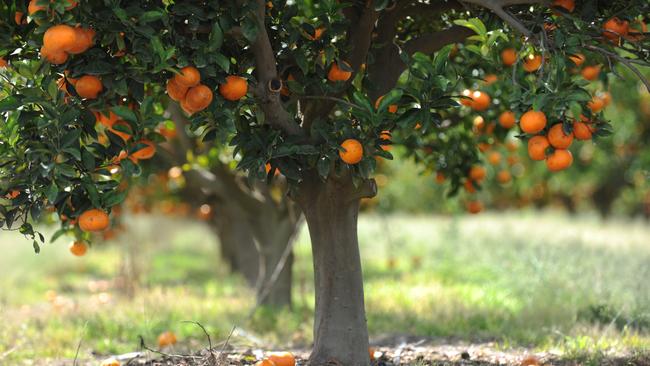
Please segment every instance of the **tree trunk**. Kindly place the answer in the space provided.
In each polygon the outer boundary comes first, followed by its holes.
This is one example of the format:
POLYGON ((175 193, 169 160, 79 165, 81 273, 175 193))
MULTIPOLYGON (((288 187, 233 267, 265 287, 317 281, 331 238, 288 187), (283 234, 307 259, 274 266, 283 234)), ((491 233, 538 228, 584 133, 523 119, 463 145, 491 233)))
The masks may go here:
POLYGON ((294 234, 297 229, 297 224, 288 217, 285 216, 280 218, 280 222, 268 223, 260 228, 268 232, 268 235, 262 238, 258 238, 261 251, 260 256, 260 260, 263 264, 260 268, 261 271, 260 282, 257 288, 257 304, 276 307, 291 307, 292 301, 292 286, 293 252, 289 247, 293 238, 294 234))
POLYGON ((348 366, 370 365, 368 350, 368 334, 365 313, 362 272, 357 234, 357 222, 360 198, 374 195, 375 190, 374 181, 369 181, 372 187, 368 193, 363 188, 355 189, 349 176, 341 179, 331 177, 325 182, 321 182, 318 178, 306 179, 301 185, 296 197, 304 213, 309 229, 312 245, 316 295, 315 299, 314 344, 312 353, 309 360, 311 365, 323 365, 333 362, 348 366))

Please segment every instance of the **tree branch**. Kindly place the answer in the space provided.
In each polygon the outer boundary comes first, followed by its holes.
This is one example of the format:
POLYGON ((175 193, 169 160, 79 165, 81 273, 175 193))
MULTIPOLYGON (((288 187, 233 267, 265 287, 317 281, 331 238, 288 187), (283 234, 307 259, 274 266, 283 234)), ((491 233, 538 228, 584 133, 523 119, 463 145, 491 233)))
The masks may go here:
POLYGON ((638 77, 645 86, 650 93, 650 82, 643 74, 634 64, 634 60, 630 60, 615 53, 596 46, 588 45, 584 48, 600 53, 604 55, 608 58, 613 58, 625 65, 631 71, 638 77))
POLYGON ((507 11, 505 7, 516 5, 518 5, 548 3, 548 0, 460 0, 465 3, 478 5, 490 10, 512 27, 523 35, 529 38, 533 37, 533 33, 517 18, 507 11))

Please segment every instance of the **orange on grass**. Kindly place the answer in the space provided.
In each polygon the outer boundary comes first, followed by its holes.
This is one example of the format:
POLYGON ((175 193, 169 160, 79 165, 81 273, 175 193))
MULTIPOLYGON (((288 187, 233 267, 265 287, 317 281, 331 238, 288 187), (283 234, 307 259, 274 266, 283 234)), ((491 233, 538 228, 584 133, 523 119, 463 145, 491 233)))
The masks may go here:
POLYGON ((273 362, 277 366, 295 366, 296 362, 295 356, 290 352, 271 352, 267 357, 267 359, 273 362))
POLYGON ((599 65, 589 65, 591 66, 586 66, 582 69, 581 74, 583 78, 589 81, 593 81, 597 79, 599 75, 601 70, 601 66, 599 65))
POLYGON ((509 129, 513 127, 516 123, 516 120, 514 112, 510 111, 505 111, 500 114, 500 115, 498 119, 500 125, 504 128, 509 129))
POLYGON ((91 232, 95 232, 102 231, 108 228, 110 222, 109 217, 107 213, 99 209, 89 209, 81 214, 79 217, 79 226, 82 231, 91 232))
POLYGON ((76 83, 75 88, 78 95, 83 98, 90 99, 96 99, 103 89, 102 81, 96 76, 92 75, 85 75, 80 77, 76 83))
POLYGON ((69 245, 69 250, 73 255, 78 256, 82 256, 86 254, 88 248, 86 244, 82 241, 75 241, 69 245))
POLYGON ((44 34, 43 39, 43 46, 53 50, 69 51, 68 50, 74 47, 77 41, 77 35, 73 27, 64 24, 60 24, 48 28, 44 34))
POLYGON ((230 101, 236 101, 240 99, 246 95, 248 90, 248 84, 246 79, 239 76, 231 75, 226 77, 226 81, 224 84, 220 84, 219 88, 219 92, 222 97, 230 101))
POLYGON ((154 143, 152 141, 143 139, 143 140, 138 141, 138 145, 139 144, 147 145, 146 146, 132 153, 131 156, 132 157, 139 160, 144 160, 152 158, 155 155, 156 151, 156 147, 154 143))
POLYGON ((597 96, 593 96, 591 100, 587 104, 588 108, 594 113, 597 113, 601 111, 605 106, 603 99, 602 99, 597 96))
POLYGON ((524 58, 523 65, 525 71, 530 72, 534 72, 538 70, 541 66, 542 62, 542 56, 540 55, 530 54, 524 58))
POLYGON ((547 168, 553 172, 560 171, 565 169, 572 165, 573 159, 571 152, 568 150, 560 149, 556 149, 553 153, 549 155, 546 159, 547 168))
POLYGON ((108 358, 110 359, 103 360, 100 365, 101 366, 121 366, 120 362, 117 360, 113 358, 108 358))
POLYGON ((592 134, 593 132, 591 127, 590 126, 583 122, 574 122, 573 127, 573 133, 576 139, 581 140, 589 140, 592 138, 592 134))
POLYGON ((274 362, 268 359, 265 359, 261 360, 256 363, 255 362, 255 366, 276 366, 274 362))
POLYGON ((348 164, 357 164, 362 160, 363 156, 363 147, 361 143, 355 139, 347 139, 340 145, 345 151, 339 151, 339 155, 342 160, 343 161, 348 164))
POLYGON ((111 111, 109 111, 109 115, 107 116, 102 112, 97 112, 96 115, 96 121, 108 128, 112 127, 119 119, 119 118, 116 114, 111 111))
POLYGON ((501 53, 501 57, 502 63, 506 66, 511 66, 515 64, 517 60, 517 54, 514 48, 505 48, 501 53))
POLYGON ((539 361, 536 357, 532 356, 528 356, 521 361, 520 366, 540 366, 540 362, 539 361))
POLYGON ((528 154, 531 159, 536 161, 540 161, 546 159, 546 151, 550 144, 546 136, 540 135, 531 138, 528 142, 528 154))
POLYGON ((501 155, 498 151, 493 151, 489 153, 488 158, 488 162, 492 165, 498 165, 501 161, 502 156, 501 155))
POLYGON ((480 201, 474 200, 475 201, 471 201, 467 202, 466 207, 467 211, 472 214, 476 214, 480 213, 483 209, 483 205, 480 201))
POLYGON ((520 127, 522 131, 526 133, 533 134, 538 133, 546 127, 547 120, 545 115, 542 111, 529 110, 522 115, 520 119, 520 127))
MULTIPOLYGON (((328 80, 335 82, 338 81, 346 81, 351 77, 352 73, 351 71, 346 71, 342 69, 340 69, 338 65, 335 61, 331 67, 328 73, 328 80)), ((350 66, 347 62, 343 61, 342 62, 348 66, 348 69, 350 66)))
POLYGON ((627 36, 629 29, 629 22, 622 20, 617 17, 613 17, 606 21, 603 25, 603 36, 609 40, 618 42, 621 37, 627 36))
POLYGON ((126 142, 131 139, 132 135, 132 130, 131 125, 127 122, 123 120, 118 120, 111 127, 107 128, 113 133, 121 138, 126 142), (122 128, 120 129, 129 131, 131 132, 122 131, 114 128, 117 126, 121 126, 122 128))
POLYGON ((193 110, 198 111, 204 110, 206 108, 210 105, 213 99, 213 94, 212 90, 208 87, 204 85, 200 84, 200 85, 190 88, 187 92, 185 97, 186 105, 193 110))
MULTIPOLYGON (((392 104, 387 107, 389 113, 396 113, 398 109, 398 105, 394 104, 392 104)), ((375 104, 375 108, 378 109, 382 99, 383 99, 384 96, 380 96, 376 101, 375 104)))
POLYGON ((486 176, 486 170, 483 166, 475 165, 470 168, 469 174, 468 174, 471 180, 479 182, 485 178, 486 176))
POLYGON ((552 126, 549 130, 547 136, 549 142, 554 148, 559 149, 566 149, 572 144, 573 140, 573 133, 567 134, 564 131, 562 122, 552 126))
POLYGON ((579 67, 585 62, 586 58, 583 54, 579 53, 575 53, 577 54, 570 55, 569 58, 575 65, 579 67))
POLYGON ((197 85, 201 82, 201 77, 198 69, 193 66, 188 66, 181 69, 179 73, 174 76, 175 82, 180 86, 189 88, 197 85))
POLYGON ((177 338, 175 334, 173 332, 169 331, 164 331, 166 332, 161 333, 157 339, 159 347, 166 347, 177 343, 177 338))
POLYGON ((63 64, 67 61, 69 56, 68 53, 62 50, 54 49, 44 46, 40 50, 41 57, 50 63, 57 65, 63 64))
POLYGON ((552 4, 553 7, 559 7, 564 9, 568 12, 573 12, 575 8, 575 4, 574 0, 555 0, 552 4))
POLYGON ((507 170, 502 170, 497 173, 497 181, 502 184, 506 184, 510 182, 512 180, 512 176, 510 172, 507 170))
POLYGON ((167 93, 172 100, 179 102, 183 100, 187 94, 188 88, 180 85, 175 80, 175 78, 172 78, 167 81, 166 89, 167 93))

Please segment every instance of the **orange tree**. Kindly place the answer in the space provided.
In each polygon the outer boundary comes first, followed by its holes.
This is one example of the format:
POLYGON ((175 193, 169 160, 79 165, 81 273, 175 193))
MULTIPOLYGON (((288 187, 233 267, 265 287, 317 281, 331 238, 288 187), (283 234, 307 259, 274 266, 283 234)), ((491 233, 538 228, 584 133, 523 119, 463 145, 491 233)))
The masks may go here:
MULTIPOLYGON (((360 199, 377 194, 372 174, 378 159, 391 159, 390 143, 401 143, 417 161, 450 181, 453 193, 463 187, 470 194, 478 189, 487 172, 479 166, 479 152, 491 138, 503 138, 507 131, 476 137, 466 108, 458 108, 457 99, 489 122, 506 110, 513 112, 506 122, 512 129, 519 119, 520 136, 532 144, 531 158, 545 161, 551 172, 568 168, 573 161, 569 142, 578 130, 603 135, 611 128, 596 109, 583 77, 569 73, 581 54, 589 53, 604 65, 587 73, 586 79, 598 77, 620 62, 641 77, 636 66, 649 64, 649 47, 643 24, 650 10, 646 0, 598 2, 513 0, 415 1, 366 0, 362 1, 173 1, 151 2, 35 0, 28 5, 20 1, 3 2, 0 38, 0 55, 18 75, 4 80, 0 111, 4 118, 0 159, 3 195, 8 194, 2 206, 3 224, 33 238, 36 249, 43 240, 27 220, 49 206, 70 219, 63 225, 81 238, 108 225, 107 215, 126 195, 118 189, 121 180, 141 172, 140 162, 154 157, 160 137, 154 130, 162 120, 164 94, 177 101, 191 120, 191 128, 208 141, 221 140, 233 147, 233 154, 250 181, 268 181, 278 168, 289 182, 289 195, 304 213, 311 236, 316 288, 313 365, 336 361, 348 365, 369 364, 368 341, 356 225, 360 199), (479 80, 493 74, 503 88, 481 90, 479 80), (448 61, 459 54, 468 61, 456 65, 448 61), (107 132, 108 140, 98 141, 98 130, 107 132)), ((481 203, 470 199, 469 211, 480 212, 481 203)))

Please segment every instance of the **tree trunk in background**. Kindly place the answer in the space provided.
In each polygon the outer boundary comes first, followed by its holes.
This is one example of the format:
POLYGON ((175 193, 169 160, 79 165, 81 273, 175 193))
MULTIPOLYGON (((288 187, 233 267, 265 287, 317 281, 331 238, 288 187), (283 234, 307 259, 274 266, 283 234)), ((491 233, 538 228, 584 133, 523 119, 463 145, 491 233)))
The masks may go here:
POLYGON ((315 298, 314 347, 309 359, 310 365, 339 364, 348 366, 370 365, 368 350, 369 343, 365 312, 362 271, 357 234, 357 222, 360 198, 373 196, 376 191, 373 181, 369 181, 373 187, 368 191, 355 188, 350 177, 340 179, 331 177, 325 182, 321 182, 317 176, 302 182, 296 199, 303 210, 311 235, 316 294, 315 298))
POLYGON ((605 177, 601 184, 595 189, 591 197, 594 204, 602 218, 607 218, 611 213, 612 206, 614 202, 620 195, 623 189, 631 185, 631 183, 626 179, 625 174, 629 168, 632 160, 628 158, 611 165, 611 169, 604 175, 605 177))

